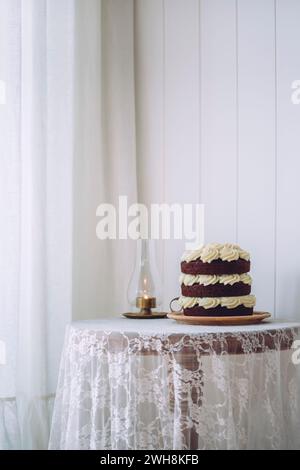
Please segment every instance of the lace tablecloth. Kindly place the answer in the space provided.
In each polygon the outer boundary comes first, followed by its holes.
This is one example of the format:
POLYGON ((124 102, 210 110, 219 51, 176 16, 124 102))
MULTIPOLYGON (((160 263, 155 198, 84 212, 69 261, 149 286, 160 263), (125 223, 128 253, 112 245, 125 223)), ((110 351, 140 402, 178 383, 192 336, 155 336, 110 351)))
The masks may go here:
POLYGON ((300 323, 269 323, 253 326, 212 327, 180 325, 171 320, 130 320, 116 319, 72 323, 67 329, 54 410, 49 449, 261 449, 300 448, 300 366, 293 361, 293 343, 300 331, 300 323))

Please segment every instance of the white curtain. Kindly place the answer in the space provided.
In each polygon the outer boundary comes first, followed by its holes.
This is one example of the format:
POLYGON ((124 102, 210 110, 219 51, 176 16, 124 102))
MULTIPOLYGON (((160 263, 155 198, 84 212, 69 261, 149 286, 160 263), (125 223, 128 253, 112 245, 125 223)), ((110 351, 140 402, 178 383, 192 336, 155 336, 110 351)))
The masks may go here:
POLYGON ((132 265, 134 246, 126 241, 100 242, 96 237, 96 208, 102 202, 116 203, 119 194, 127 195, 130 202, 136 198, 133 17, 133 0, 0 0, 0 81, 5 84, 6 100, 0 108, 0 338, 6 344, 6 363, 0 366, 0 449, 47 449, 52 404, 56 386, 58 366, 66 323, 74 319, 92 318, 118 313, 126 307, 126 285, 132 265))

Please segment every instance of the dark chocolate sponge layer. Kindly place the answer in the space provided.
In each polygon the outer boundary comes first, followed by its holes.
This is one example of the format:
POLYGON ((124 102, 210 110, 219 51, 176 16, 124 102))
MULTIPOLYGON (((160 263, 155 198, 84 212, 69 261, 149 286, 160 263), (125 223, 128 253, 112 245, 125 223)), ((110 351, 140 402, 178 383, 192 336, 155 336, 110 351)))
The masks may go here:
POLYGON ((232 316, 244 316, 253 314, 253 308, 249 308, 242 306, 232 309, 227 309, 229 308, 219 306, 211 309, 206 309, 197 305, 195 307, 183 309, 183 311, 185 316, 197 316, 214 317, 221 316, 219 317, 232 316))
POLYGON ((239 282, 231 286, 232 285, 228 285, 218 284, 206 286, 195 284, 191 286, 187 286, 183 285, 181 287, 182 295, 186 297, 223 297, 242 296, 250 294, 251 290, 251 285, 249 285, 239 282))
POLYGON ((250 262, 243 259, 237 259, 239 260, 229 262, 220 260, 215 260, 210 263, 205 263, 200 260, 196 260, 188 262, 185 261, 181 262, 181 269, 182 273, 194 275, 199 274, 215 275, 230 274, 241 274, 246 273, 250 271, 250 262))

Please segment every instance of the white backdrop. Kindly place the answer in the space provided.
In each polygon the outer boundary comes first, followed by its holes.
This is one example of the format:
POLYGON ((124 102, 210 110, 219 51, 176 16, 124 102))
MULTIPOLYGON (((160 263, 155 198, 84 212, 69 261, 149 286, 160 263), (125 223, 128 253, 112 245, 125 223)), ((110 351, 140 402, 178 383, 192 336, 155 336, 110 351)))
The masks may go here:
MULTIPOLYGON (((298 243, 300 232, 298 213, 299 134, 300 106, 291 105, 291 84, 300 74, 299 35, 300 3, 296 0, 40 0, 0 0, 0 78, 7 84, 7 104, 0 106, 0 337, 7 345, 7 364, 0 367, 0 447, 46 447, 48 435, 48 411, 55 390, 58 365, 66 321, 117 314, 126 307, 126 289, 133 263, 133 242, 101 242, 96 239, 96 208, 100 202, 116 202, 119 194, 128 194, 130 203, 138 197, 142 202, 204 202, 206 206, 206 241, 236 241, 252 253, 254 286, 259 308, 270 311, 279 318, 299 319, 299 260, 298 243)), ((163 276, 165 308, 178 291, 179 262, 184 242, 169 241, 161 244, 159 258, 163 276)))
MULTIPOLYGON (((270 311, 278 318, 300 319, 300 254, 298 249, 300 237, 299 207, 300 199, 298 176, 300 169, 300 140, 299 135, 300 107, 291 103, 291 83, 300 77, 300 1, 294 0, 137 0, 136 5, 136 36, 138 157, 143 159, 141 165, 146 170, 140 174, 140 185, 147 201, 156 198, 170 202, 204 202, 206 211, 206 242, 237 242, 252 253, 253 290, 257 296, 257 308, 270 311), (147 183, 149 172, 152 177, 147 183)), ((166 244, 162 261, 166 301, 178 291, 178 261, 183 249, 183 243, 175 241, 166 244)))

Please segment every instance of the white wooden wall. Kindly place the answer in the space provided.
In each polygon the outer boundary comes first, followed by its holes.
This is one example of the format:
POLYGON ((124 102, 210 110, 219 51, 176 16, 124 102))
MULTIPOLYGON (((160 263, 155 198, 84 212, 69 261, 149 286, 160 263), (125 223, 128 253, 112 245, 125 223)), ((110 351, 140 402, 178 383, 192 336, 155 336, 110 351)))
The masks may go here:
MULTIPOLYGON (((206 212, 206 241, 237 242, 252 253, 253 292, 257 295, 257 308, 272 312, 277 318, 300 319, 300 107, 291 103, 291 82, 300 78, 300 0, 136 0, 135 5, 136 33, 136 77, 138 140, 138 157, 149 162, 147 173, 140 173, 140 195, 146 202, 204 202, 206 212)), ((164 281, 165 303, 178 293, 179 260, 183 249, 183 242, 172 241, 165 244, 160 257, 164 281)))

